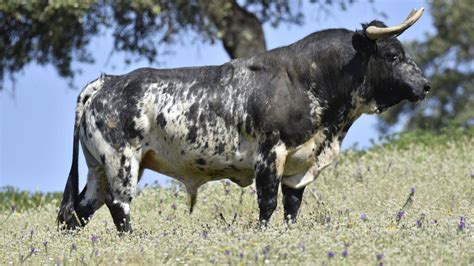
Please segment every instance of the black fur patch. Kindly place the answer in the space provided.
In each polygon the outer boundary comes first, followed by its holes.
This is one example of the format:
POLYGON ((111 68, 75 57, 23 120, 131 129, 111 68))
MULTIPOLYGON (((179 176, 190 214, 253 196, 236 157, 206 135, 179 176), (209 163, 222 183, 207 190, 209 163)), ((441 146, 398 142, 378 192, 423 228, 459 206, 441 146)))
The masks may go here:
POLYGON ((196 163, 200 165, 206 165, 206 161, 202 158, 200 158, 196 160, 196 163))
POLYGON ((164 128, 166 126, 167 122, 163 114, 164 113, 160 113, 157 117, 157 124, 162 128, 164 128))

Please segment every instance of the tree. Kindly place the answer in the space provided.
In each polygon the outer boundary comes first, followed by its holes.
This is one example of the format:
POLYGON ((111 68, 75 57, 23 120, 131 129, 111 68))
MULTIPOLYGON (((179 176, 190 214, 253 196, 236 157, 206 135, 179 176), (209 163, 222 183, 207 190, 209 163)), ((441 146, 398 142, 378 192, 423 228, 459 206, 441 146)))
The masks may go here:
MULTIPOLYGON (((275 0, 119 0, 86 0, 80 1, 58 0, 36 0, 26 1, 15 0, 0 2, 0 67, 0 89, 6 74, 12 77, 29 63, 50 64, 57 68, 59 76, 72 78, 77 71, 71 68, 71 62, 91 63, 95 61, 88 49, 88 44, 92 38, 105 30, 112 30, 114 39, 113 51, 125 51, 129 55, 138 59, 145 58, 151 63, 156 62, 163 48, 174 43, 186 33, 195 32, 199 41, 210 42, 220 41, 231 58, 249 56, 266 50, 265 39, 262 28, 263 23, 270 23, 276 28, 280 23, 301 24, 305 18, 301 12, 301 1, 275 0)), ((355 0, 310 0, 311 4, 323 7, 337 4, 343 9, 355 0)))
POLYGON ((394 107, 380 118, 380 130, 385 131, 391 126, 399 122, 403 117, 407 118, 406 129, 420 128, 436 131, 453 123, 467 127, 474 125, 474 15, 474 6, 470 0, 432 0, 429 5, 436 33, 427 36, 426 40, 420 42, 416 41, 408 44, 415 61, 422 69, 432 83, 432 91, 424 103, 414 105, 408 103, 394 107))

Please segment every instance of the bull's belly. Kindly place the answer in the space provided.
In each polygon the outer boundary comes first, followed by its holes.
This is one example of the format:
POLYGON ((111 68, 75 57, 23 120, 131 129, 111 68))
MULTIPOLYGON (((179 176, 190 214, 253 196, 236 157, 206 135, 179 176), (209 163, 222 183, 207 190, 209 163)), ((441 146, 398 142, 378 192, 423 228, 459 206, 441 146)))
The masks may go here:
POLYGON ((228 178, 241 186, 249 186, 253 181, 254 176, 253 171, 254 158, 255 154, 250 143, 242 143, 237 147, 240 149, 230 149, 220 150, 216 145, 210 144, 205 148, 203 147, 198 148, 185 142, 180 142, 178 137, 176 141, 164 140, 164 138, 155 140, 153 146, 144 151, 141 165, 142 167, 174 178, 186 184, 199 185, 209 181, 218 180, 228 178))

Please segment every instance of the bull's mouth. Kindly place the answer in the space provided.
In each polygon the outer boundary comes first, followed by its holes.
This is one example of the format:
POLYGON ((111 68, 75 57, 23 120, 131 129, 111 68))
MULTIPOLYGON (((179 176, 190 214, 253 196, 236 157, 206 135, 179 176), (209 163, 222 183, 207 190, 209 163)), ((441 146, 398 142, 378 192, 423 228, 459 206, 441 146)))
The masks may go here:
POLYGON ((389 106, 384 105, 380 105, 376 107, 375 112, 375 113, 380 114, 387 110, 389 107, 389 106))
POLYGON ((408 93, 401 98, 394 97, 389 99, 385 99, 385 102, 376 104, 372 109, 372 112, 379 114, 383 113, 384 112, 391 107, 404 101, 405 100, 407 100, 414 103, 417 102, 424 100, 425 98, 429 93, 429 87, 427 90, 426 88, 421 91, 419 90, 414 89, 410 87, 410 89, 405 91, 408 93))
POLYGON ((384 112, 391 107, 399 103, 405 99, 402 98, 393 96, 389 96, 385 98, 382 100, 378 101, 377 100, 375 105, 373 105, 372 110, 373 113, 380 114, 384 112))

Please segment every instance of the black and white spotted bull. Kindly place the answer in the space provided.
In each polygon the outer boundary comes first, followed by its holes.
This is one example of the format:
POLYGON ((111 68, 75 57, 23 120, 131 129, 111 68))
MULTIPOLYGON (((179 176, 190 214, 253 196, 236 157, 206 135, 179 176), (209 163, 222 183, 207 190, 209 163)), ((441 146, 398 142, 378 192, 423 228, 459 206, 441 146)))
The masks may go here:
POLYGON ((198 187, 209 181, 228 178, 242 187, 250 185, 255 178, 261 222, 267 222, 276 208, 278 190, 281 183, 285 220, 295 221, 305 187, 314 180, 323 169, 336 159, 341 142, 352 123, 363 113, 379 113, 404 100, 415 102, 424 98, 431 87, 420 70, 395 37, 413 24, 423 14, 421 9, 411 13, 404 23, 389 28, 377 20, 364 25, 362 30, 333 29, 316 32, 293 44, 250 57, 234 60, 219 66, 167 69, 142 68, 123 75, 103 75, 87 85, 78 97, 74 134, 73 161, 58 216, 58 223, 70 229, 84 225, 92 214, 105 203, 111 213, 118 231, 130 231, 130 205, 143 170, 150 169, 177 179, 183 183, 190 197, 190 210, 195 205, 198 187), (78 152, 80 142, 89 171, 86 185, 80 195, 78 189, 78 152))

